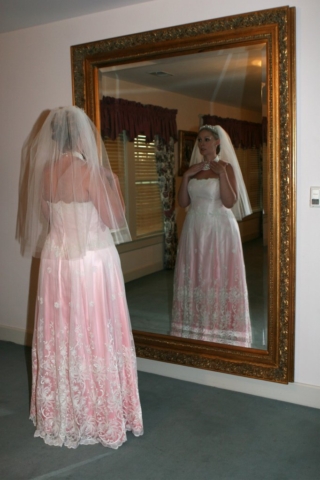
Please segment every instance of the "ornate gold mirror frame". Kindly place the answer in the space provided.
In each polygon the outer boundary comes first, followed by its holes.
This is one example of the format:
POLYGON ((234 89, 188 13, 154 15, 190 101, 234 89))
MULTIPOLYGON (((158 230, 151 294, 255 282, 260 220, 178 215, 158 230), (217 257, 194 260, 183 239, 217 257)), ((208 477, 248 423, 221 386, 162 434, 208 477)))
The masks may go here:
POLYGON ((268 129, 267 137, 268 173, 268 203, 270 222, 268 241, 268 350, 258 350, 204 342, 139 331, 134 331, 137 355, 144 358, 282 383, 293 381, 294 347, 295 279, 295 157, 296 153, 295 86, 295 9, 288 7, 277 8, 210 20, 89 43, 71 47, 74 104, 84 109, 99 128, 100 123, 98 77, 99 68, 149 60, 264 42, 267 53, 267 107, 268 129))

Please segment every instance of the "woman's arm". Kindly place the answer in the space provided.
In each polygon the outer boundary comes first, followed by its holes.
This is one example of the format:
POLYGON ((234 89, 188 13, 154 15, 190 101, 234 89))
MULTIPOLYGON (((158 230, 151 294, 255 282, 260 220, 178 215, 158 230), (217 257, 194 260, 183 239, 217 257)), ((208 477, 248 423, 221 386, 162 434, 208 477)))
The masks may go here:
POLYGON ((220 185, 220 194, 221 200, 224 206, 228 208, 232 208, 237 200, 237 186, 233 168, 231 165, 221 160, 218 162, 214 161, 210 163, 210 167, 213 172, 219 175, 220 185))

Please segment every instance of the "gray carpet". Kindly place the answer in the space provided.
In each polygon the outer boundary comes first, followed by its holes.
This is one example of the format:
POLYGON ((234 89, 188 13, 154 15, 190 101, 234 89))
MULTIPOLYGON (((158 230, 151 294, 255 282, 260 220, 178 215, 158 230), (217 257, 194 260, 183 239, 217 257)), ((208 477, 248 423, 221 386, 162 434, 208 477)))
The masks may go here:
POLYGON ((40 439, 33 437, 34 428, 28 417, 30 382, 30 349, 10 342, 0 342, 1 367, 0 372, 1 389, 0 406, 0 480, 42 480, 53 479, 98 480, 102 479, 123 480, 306 480, 320 480, 320 410, 199 385, 150 374, 139 372, 139 385, 144 419, 145 435, 136 439, 130 432, 127 442, 117 450, 106 449, 100 445, 82 446, 75 450, 48 446, 40 439))

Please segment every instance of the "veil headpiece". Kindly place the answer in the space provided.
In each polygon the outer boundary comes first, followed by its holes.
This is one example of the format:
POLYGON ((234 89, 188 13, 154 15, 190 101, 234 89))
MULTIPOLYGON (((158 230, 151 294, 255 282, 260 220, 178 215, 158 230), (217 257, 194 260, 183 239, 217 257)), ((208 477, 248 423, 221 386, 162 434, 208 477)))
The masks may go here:
MULTIPOLYGON (((252 210, 246 187, 243 178, 242 174, 236 154, 230 138, 226 131, 219 125, 211 126, 213 125, 203 125, 198 131, 207 130, 212 132, 220 139, 220 149, 218 157, 218 161, 221 160, 231 164, 233 168, 237 185, 237 201, 232 208, 232 210, 237 220, 240 220, 244 217, 251 214, 252 210)), ((196 140, 191 157, 190 166, 194 164, 202 162, 203 158, 198 147, 198 141, 196 140)))
POLYGON ((52 222, 52 212, 55 211, 55 224, 59 220, 59 228, 55 228, 55 234, 61 237, 56 243, 64 245, 66 257, 73 258, 85 255, 89 245, 91 250, 99 247, 108 227, 111 232, 115 243, 129 242, 131 238, 125 216, 124 205, 117 177, 113 174, 105 147, 100 135, 93 123, 81 108, 73 106, 54 109, 50 112, 36 136, 29 138, 23 148, 20 178, 19 205, 17 228, 17 237, 20 242, 22 255, 40 256, 52 222), (67 231, 72 241, 66 244, 64 236, 67 231), (90 202, 96 208, 91 208, 90 202))

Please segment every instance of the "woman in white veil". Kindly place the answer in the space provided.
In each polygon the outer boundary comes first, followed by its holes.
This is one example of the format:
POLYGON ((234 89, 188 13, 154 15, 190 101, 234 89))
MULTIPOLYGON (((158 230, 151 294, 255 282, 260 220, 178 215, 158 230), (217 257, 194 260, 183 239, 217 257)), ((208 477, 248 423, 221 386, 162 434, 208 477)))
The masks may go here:
MULTIPOLYGON (((219 152, 215 157, 215 161, 221 161, 231 165, 233 170, 237 187, 237 197, 232 209, 233 212, 237 220, 242 220, 242 218, 251 214, 252 210, 246 187, 243 178, 242 174, 236 154, 230 138, 226 131, 221 126, 203 125, 199 131, 209 130, 215 138, 219 140, 218 148, 219 152)), ((204 162, 204 159, 199 148, 199 142, 196 141, 190 161, 190 166, 204 162)))
POLYGON ((99 442, 108 447, 117 448, 126 440, 126 431, 131 431, 137 436, 143 433, 142 417, 137 382, 136 359, 120 261, 115 244, 131 240, 125 216, 124 205, 117 178, 112 172, 104 145, 94 125, 81 109, 72 106, 52 110, 32 144, 25 152, 28 157, 28 167, 23 180, 27 187, 27 202, 24 219, 20 215, 18 232, 22 254, 41 257, 32 356, 32 368, 33 380, 30 417, 36 426, 35 436, 41 436, 47 444, 75 448, 80 444, 91 444, 99 442))
POLYGON ((178 195, 179 206, 188 210, 179 242, 174 279, 174 290, 171 331, 172 335, 207 341, 247 347, 251 346, 251 328, 245 270, 241 239, 237 221, 252 213, 251 206, 236 155, 228 134, 219 126, 204 125, 200 128, 190 162, 190 168, 184 173, 178 195))

